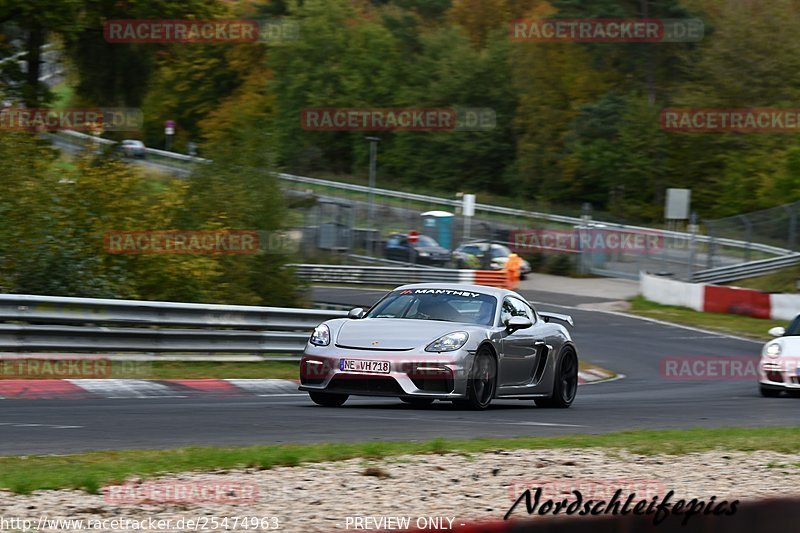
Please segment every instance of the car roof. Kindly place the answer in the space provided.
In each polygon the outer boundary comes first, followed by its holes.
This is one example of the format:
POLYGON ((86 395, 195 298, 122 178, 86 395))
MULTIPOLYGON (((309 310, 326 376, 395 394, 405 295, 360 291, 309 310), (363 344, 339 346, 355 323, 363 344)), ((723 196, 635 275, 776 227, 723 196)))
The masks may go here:
POLYGON ((393 290, 408 289, 421 289, 423 288, 455 290, 465 290, 494 296, 498 298, 502 298, 506 296, 515 296, 525 301, 528 301, 519 294, 513 291, 501 288, 483 285, 467 284, 462 284, 450 282, 441 282, 439 283, 419 283, 403 285, 393 290))

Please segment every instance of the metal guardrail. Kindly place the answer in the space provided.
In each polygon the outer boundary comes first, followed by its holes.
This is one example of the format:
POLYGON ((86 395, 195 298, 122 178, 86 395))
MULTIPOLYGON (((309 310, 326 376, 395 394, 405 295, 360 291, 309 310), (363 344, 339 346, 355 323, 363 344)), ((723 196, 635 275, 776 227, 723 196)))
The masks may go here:
POLYGON ((184 161, 192 163, 202 163, 207 164, 212 162, 211 160, 189 155, 170 152, 153 148, 147 147, 145 149, 147 154, 184 161))
POLYGON ((311 264, 295 264, 289 266, 294 268, 297 275, 303 279, 315 283, 353 284, 360 285, 387 285, 394 286, 411 283, 434 282, 457 283, 474 283, 475 270, 440 269, 416 267, 391 267, 311 264))
MULTIPOLYGON (((758 243, 726 238, 717 238, 707 235, 686 233, 596 220, 592 220, 593 224, 600 225, 612 229, 649 232, 657 231, 663 237, 688 241, 693 239, 697 243, 703 243, 761 252, 779 256, 792 255, 794 251, 784 248, 758 243)), ((476 203, 475 210, 488 213, 527 218, 572 225, 581 225, 587 223, 582 218, 476 203)), ((371 189, 366 186, 276 172, 277 177, 285 182, 299 183, 352 192, 369 193, 371 189)), ((461 207, 461 202, 457 200, 387 189, 377 188, 371 190, 375 196, 379 196, 451 207, 461 207)), ((147 147, 147 153, 170 159, 198 163, 211 163, 208 159, 155 149, 147 147)), ((81 133, 61 131, 73 137, 90 139, 95 137, 81 133)), ((114 142, 101 138, 100 143, 106 144, 114 142)), ((185 172, 186 168, 179 168, 180 172, 185 172)))
POLYGON ((791 255, 743 263, 699 271, 694 273, 692 277, 692 282, 713 283, 721 283, 763 275, 784 268, 800 264, 800 254, 793 254, 791 255))
POLYGON ((230 352, 299 353, 303 351, 310 332, 316 325, 328 319, 347 316, 345 311, 228 305, 17 295, 0 295, 0 351, 49 350, 63 352, 86 351, 179 352, 230 352))
POLYGON ((98 144, 107 145, 113 145, 118 143, 112 140, 106 139, 101 137, 70 130, 60 130, 58 133, 63 136, 70 137, 77 139, 80 139, 84 141, 92 141, 98 144))
MULTIPOLYGON (((189 155, 166 151, 149 147, 145 147, 146 154, 192 163, 211 163, 211 160, 189 155)), ((69 130, 62 130, 58 133, 63 136, 69 137, 83 141, 92 141, 106 146, 118 144, 112 140, 75 131, 69 130)))

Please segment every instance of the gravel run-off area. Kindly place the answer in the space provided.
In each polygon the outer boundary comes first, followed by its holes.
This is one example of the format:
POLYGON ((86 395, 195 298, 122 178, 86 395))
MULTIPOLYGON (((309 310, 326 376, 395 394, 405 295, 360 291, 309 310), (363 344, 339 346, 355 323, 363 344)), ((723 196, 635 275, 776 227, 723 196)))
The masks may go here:
MULTIPOLYGON (((288 532, 331 531, 378 529, 380 525, 396 527, 403 522, 378 521, 384 517, 408 518, 410 525, 437 524, 446 528, 477 519, 501 519, 524 488, 542 487, 544 495, 560 501, 577 488, 588 498, 608 499, 616 489, 623 489, 623 497, 635 491, 641 500, 673 489, 676 498, 749 501, 769 497, 800 496, 800 465, 796 456, 771 452, 735 452, 719 451, 678 455, 639 455, 621 451, 559 449, 498 451, 466 455, 453 454, 406 456, 381 459, 360 459, 259 470, 255 469, 166 475, 155 480, 132 480, 113 495, 109 492, 95 495, 73 490, 37 491, 30 495, 16 495, 0 490, 0 514, 3 518, 52 519, 176 519, 203 520, 206 530, 212 530, 213 521, 228 517, 228 529, 233 529, 235 517, 249 517, 249 530, 254 530, 252 517, 258 517, 259 525, 288 532), (222 497, 231 501, 180 502, 140 501, 154 483, 161 487, 218 487, 230 482, 239 488, 241 498, 232 492, 222 497)), ((526 517, 524 503, 514 511, 514 516, 526 517)), ((121 531, 110 527, 92 531, 121 531)), ((239 522, 236 529, 245 530, 239 522)))

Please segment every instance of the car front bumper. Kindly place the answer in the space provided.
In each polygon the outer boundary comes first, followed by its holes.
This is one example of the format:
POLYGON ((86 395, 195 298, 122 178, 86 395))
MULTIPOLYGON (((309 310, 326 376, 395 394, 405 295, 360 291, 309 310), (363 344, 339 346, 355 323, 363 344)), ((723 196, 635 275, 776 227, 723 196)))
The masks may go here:
POLYGON ((300 362, 300 391, 325 392, 354 395, 401 397, 422 397, 436 399, 461 399, 466 397, 466 383, 474 352, 466 350, 439 353, 413 351, 401 352, 378 350, 348 349, 336 347, 321 347, 308 345, 300 362), (390 367, 388 373, 356 372, 343 370, 340 363, 344 359, 379 361, 387 361, 390 367))
POLYGON ((759 382, 763 387, 779 390, 795 390, 800 391, 800 375, 798 375, 798 364, 794 361, 789 361, 778 358, 772 358, 762 357, 759 366, 759 382))

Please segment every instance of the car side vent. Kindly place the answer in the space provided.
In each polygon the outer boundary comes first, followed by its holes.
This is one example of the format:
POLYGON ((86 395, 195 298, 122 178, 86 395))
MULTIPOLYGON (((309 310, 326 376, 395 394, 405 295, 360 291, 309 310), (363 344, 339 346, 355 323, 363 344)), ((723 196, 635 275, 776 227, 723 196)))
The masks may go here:
POLYGON ((546 367, 547 361, 551 351, 551 348, 547 345, 545 345, 539 358, 536 367, 534 371, 534 377, 533 381, 536 385, 541 381, 546 367))

